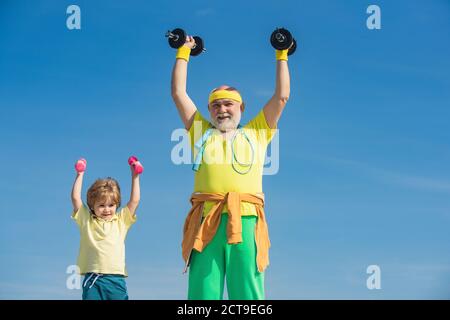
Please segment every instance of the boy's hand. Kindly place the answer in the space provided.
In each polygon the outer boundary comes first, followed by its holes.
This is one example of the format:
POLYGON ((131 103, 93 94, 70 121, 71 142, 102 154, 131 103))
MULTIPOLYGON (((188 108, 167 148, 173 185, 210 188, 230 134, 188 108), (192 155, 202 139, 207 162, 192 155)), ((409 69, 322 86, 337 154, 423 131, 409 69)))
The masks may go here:
POLYGON ((134 156, 130 156, 128 160, 128 162, 130 166, 133 177, 142 173, 144 169, 144 168, 137 158, 137 157, 134 156))
POLYGON ((137 176, 139 176, 139 174, 135 172, 134 168, 132 167, 134 166, 130 166, 130 168, 131 174, 133 178, 137 176))
POLYGON ((83 174, 86 169, 87 163, 87 162, 84 158, 80 158, 76 163, 75 165, 75 169, 79 174, 83 174))

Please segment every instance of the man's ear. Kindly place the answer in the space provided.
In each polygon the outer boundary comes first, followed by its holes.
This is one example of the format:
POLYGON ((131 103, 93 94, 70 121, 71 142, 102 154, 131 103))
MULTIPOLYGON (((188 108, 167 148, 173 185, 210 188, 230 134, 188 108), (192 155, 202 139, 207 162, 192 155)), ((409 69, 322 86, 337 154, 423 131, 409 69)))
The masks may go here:
POLYGON ((244 112, 245 108, 245 104, 243 102, 240 107, 241 112, 244 112))

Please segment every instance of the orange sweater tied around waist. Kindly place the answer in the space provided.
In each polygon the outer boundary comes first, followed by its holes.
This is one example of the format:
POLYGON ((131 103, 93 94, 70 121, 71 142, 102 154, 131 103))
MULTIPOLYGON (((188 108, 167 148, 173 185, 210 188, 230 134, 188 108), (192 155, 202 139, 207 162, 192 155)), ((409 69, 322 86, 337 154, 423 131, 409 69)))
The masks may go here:
POLYGON ((269 251, 270 243, 267 224, 264 212, 264 195, 261 193, 255 194, 231 192, 225 194, 219 193, 193 193, 190 200, 193 205, 187 216, 185 221, 183 230, 182 253, 183 258, 186 263, 185 273, 189 265, 189 260, 193 249, 201 252, 213 238, 216 233, 219 226, 224 205, 227 204, 228 210, 227 238, 229 244, 234 244, 242 242, 242 224, 240 206, 241 201, 249 202, 255 205, 257 216, 257 220, 255 228, 255 241, 257 249, 256 261, 257 267, 259 272, 263 272, 269 263, 269 251), (211 201, 215 203, 202 223, 203 213, 203 206, 205 201, 211 201))

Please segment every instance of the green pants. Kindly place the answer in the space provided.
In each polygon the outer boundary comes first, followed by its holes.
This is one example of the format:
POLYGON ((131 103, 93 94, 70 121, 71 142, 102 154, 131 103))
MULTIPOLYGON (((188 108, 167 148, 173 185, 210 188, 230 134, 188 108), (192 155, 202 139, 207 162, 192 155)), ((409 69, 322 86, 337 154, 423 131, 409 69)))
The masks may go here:
POLYGON ((201 253, 195 250, 192 253, 189 274, 188 300, 219 300, 223 299, 224 286, 225 277, 228 298, 232 300, 260 300, 264 299, 264 273, 260 273, 257 269, 256 260, 255 228, 257 217, 253 216, 242 216, 242 233, 243 241, 238 244, 228 244, 226 231, 228 218, 228 214, 222 214, 221 221, 216 234, 212 240, 204 249, 201 253))
POLYGON ((105 274, 87 273, 83 282, 83 291, 82 300, 128 300, 127 287, 126 289, 125 277, 122 275, 105 274))

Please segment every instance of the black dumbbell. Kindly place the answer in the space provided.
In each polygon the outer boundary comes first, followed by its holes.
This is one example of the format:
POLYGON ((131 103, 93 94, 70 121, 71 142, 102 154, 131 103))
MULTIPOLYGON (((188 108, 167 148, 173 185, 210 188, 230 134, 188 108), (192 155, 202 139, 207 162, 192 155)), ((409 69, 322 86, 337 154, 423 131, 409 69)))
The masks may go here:
POLYGON ((274 48, 278 50, 285 50, 289 48, 288 55, 292 55, 296 50, 297 46, 296 40, 292 37, 291 33, 286 29, 282 28, 278 28, 271 34, 270 41, 271 43, 274 48))
MULTIPOLYGON (((177 28, 176 29, 167 31, 166 35, 164 36, 168 37, 168 39, 169 45, 173 48, 177 49, 184 45, 186 41, 186 33, 183 29, 177 28)), ((196 56, 206 51, 202 38, 198 37, 199 36, 194 36, 193 38, 195 42, 195 44, 191 51, 190 55, 195 56, 196 56)))

